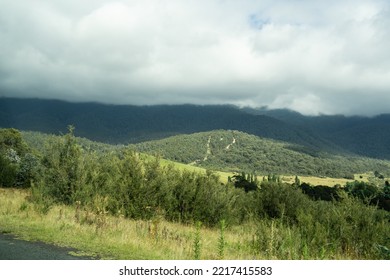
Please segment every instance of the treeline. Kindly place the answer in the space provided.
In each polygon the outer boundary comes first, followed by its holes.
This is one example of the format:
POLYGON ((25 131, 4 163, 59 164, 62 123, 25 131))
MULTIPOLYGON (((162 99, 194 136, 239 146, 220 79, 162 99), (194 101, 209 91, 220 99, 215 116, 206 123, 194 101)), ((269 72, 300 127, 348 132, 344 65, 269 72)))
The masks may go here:
POLYGON ((306 183, 302 183, 299 187, 303 193, 307 195, 311 198, 315 200, 333 201, 334 200, 339 201, 343 199, 346 195, 353 197, 360 200, 364 203, 369 205, 373 205, 385 210, 390 211, 390 187, 387 180, 383 185, 376 185, 372 183, 360 181, 355 181, 353 182, 347 182, 346 186, 342 187, 339 185, 332 187, 321 185, 313 186, 306 183))
MULTIPOLYGON (((71 128, 67 134, 60 138, 51 138, 41 151, 33 152, 21 139, 20 133, 15 130, 1 130, 2 139, 1 179, 13 167, 15 178, 2 186, 10 187, 17 183, 21 187, 29 187, 31 191, 30 200, 36 204, 39 211, 43 214, 49 211, 53 205, 60 204, 73 205, 78 212, 85 210, 98 216, 111 215, 121 216, 131 219, 151 220, 160 219, 187 224, 195 224, 199 222, 208 227, 216 227, 222 222, 230 227, 251 225, 258 227, 251 240, 241 246, 246 246, 255 252, 269 252, 271 256, 287 258, 334 258, 341 255, 362 259, 381 259, 389 257, 390 240, 389 213, 366 203, 352 195, 345 195, 329 201, 312 199, 301 191, 298 177, 293 185, 286 184, 273 175, 259 181, 255 175, 239 174, 225 184, 221 183, 217 175, 210 171, 203 173, 176 170, 172 165, 161 165, 159 158, 143 155, 128 148, 109 151, 96 151, 80 145, 71 128), (23 162, 28 155, 34 156, 35 163, 26 173, 22 167, 23 162), (21 174, 31 174, 24 178, 21 174)), ((81 223, 86 222, 87 216, 77 215, 76 220, 81 223)))

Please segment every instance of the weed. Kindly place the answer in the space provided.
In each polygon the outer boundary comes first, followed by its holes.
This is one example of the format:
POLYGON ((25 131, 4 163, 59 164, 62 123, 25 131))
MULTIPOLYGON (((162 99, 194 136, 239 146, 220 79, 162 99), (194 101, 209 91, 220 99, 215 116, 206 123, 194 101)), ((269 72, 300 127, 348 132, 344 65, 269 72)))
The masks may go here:
POLYGON ((220 235, 218 241, 218 257, 220 260, 224 259, 224 255, 226 243, 225 236, 225 229, 226 227, 225 220, 221 220, 220 225, 220 235))
POLYGON ((23 212, 27 210, 28 210, 29 207, 27 202, 25 201, 24 200, 20 206, 19 211, 23 212))
POLYGON ((194 259, 196 260, 200 260, 201 254, 201 240, 200 236, 201 222, 197 222, 196 224, 196 228, 195 233, 193 247, 194 255, 194 259))

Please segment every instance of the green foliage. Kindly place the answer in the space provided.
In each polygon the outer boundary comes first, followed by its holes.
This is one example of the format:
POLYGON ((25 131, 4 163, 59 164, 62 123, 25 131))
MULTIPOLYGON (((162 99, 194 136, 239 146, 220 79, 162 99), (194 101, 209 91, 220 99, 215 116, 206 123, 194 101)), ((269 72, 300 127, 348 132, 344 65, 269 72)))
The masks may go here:
MULTIPOLYGON (((273 258, 316 259, 331 258, 340 254, 351 256, 355 258, 383 259, 383 252, 377 248, 389 248, 389 213, 362 202, 362 199, 374 203, 376 197, 386 198, 388 194, 388 184, 381 187, 367 183, 352 183, 346 187, 346 192, 340 189, 308 186, 307 190, 298 187, 299 181, 297 176, 294 185, 284 184, 277 175, 269 175, 260 184, 252 173, 240 173, 225 184, 221 183, 218 176, 211 171, 199 172, 175 169, 173 165, 162 165, 159 157, 151 157, 135 151, 130 148, 122 149, 94 150, 80 145, 71 128, 68 134, 61 137, 50 138, 45 149, 41 150, 42 155, 34 156, 25 153, 18 164, 18 172, 33 182, 31 197, 40 213, 46 214, 56 202, 73 205, 77 208, 76 214, 82 211, 91 212, 96 230, 99 235, 107 225, 107 215, 117 215, 122 217, 152 221, 153 228, 158 228, 158 224, 161 219, 188 224, 196 225, 193 248, 195 259, 199 259, 201 255, 200 224, 210 227, 220 226, 220 233, 216 255, 222 259, 228 247, 225 238, 225 224, 233 225, 256 224, 256 229, 250 246, 254 254, 273 258), (235 186, 236 179, 256 185, 256 191, 246 191, 245 187, 239 188, 235 186), (42 170, 34 171, 33 167, 41 158, 43 165, 42 170), (313 201, 302 190, 307 193, 313 192, 313 201), (26 172, 19 172, 24 163, 26 172), (332 199, 337 194, 341 199, 332 199)), ((90 219, 79 215, 76 221, 80 223, 90 223, 90 219)), ((235 145, 240 145, 239 137, 235 135, 236 142, 224 151, 232 151, 235 145)), ((210 162, 215 154, 208 155, 210 162)), ((211 142, 211 150, 216 149, 211 142)), ((153 240, 158 240, 156 232, 153 240)))
POLYGON ((383 195, 384 199, 390 199, 390 185, 388 181, 386 181, 383 192, 383 195))
POLYGON ((196 260, 200 260, 201 256, 201 240, 200 231, 202 223, 200 222, 196 222, 196 228, 194 238, 193 250, 194 254, 194 259, 196 260))
POLYGON ((334 177, 343 178, 351 178, 351 174, 360 173, 378 169, 384 174, 388 174, 390 169, 390 163, 386 161, 376 160, 362 157, 342 156, 324 152, 318 152, 314 155, 310 153, 305 152, 301 149, 291 149, 291 145, 287 143, 258 137, 241 132, 235 131, 216 130, 214 131, 175 136, 161 140, 140 143, 133 146, 137 151, 153 154, 158 153, 164 158, 188 164, 197 165, 206 168, 235 172, 250 171, 259 174, 287 174, 334 177), (208 140, 210 139, 209 149, 211 153, 207 155, 207 160, 204 160, 208 150, 208 140))
POLYGON ((0 154, 0 186, 5 187, 11 187, 15 186, 18 170, 18 166, 10 161, 9 159, 2 154, 0 154))
POLYGON ((238 206, 237 202, 244 204, 243 193, 235 189, 231 184, 225 185, 220 183, 219 177, 214 173, 210 171, 203 173, 176 170, 172 165, 161 165, 159 157, 145 156, 134 151, 130 148, 108 152, 95 151, 88 149, 82 149, 73 133, 73 129, 71 127, 69 133, 60 138, 51 138, 43 152, 43 177, 40 186, 45 189, 44 194, 59 203, 72 204, 80 202, 83 207, 93 208, 95 197, 99 196, 107 198, 105 210, 114 215, 123 215, 128 218, 150 220, 158 215, 168 220, 189 223, 199 221, 209 226, 216 226, 222 218, 234 223, 245 218, 244 211, 238 206))
POLYGON ((337 186, 333 187, 325 186, 322 185, 312 186, 306 183, 304 183, 298 186, 301 189, 303 193, 307 195, 311 198, 315 200, 323 200, 327 201, 340 200, 342 196, 339 193, 345 190, 337 186))
POLYGON ((30 187, 33 180, 37 179, 39 171, 39 161, 36 156, 33 155, 24 141, 19 131, 14 129, 0 129, 0 185, 6 187, 30 187))
POLYGON ((221 220, 220 223, 220 235, 218 241, 218 259, 222 260, 223 259, 224 259, 225 248, 227 244, 226 243, 225 234, 226 224, 225 220, 221 220))
POLYGON ((40 183, 35 184, 33 183, 31 187, 31 194, 29 198, 33 203, 34 201, 34 205, 37 211, 42 214, 47 214, 50 209, 54 204, 54 201, 52 197, 48 191, 50 190, 44 185, 40 183))
POLYGON ((347 193, 362 200, 367 203, 369 203, 373 201, 379 194, 379 190, 377 186, 371 183, 367 183, 362 181, 353 181, 355 182, 347 183, 345 189, 347 193))
POLYGON ((26 153, 24 157, 22 159, 19 165, 19 168, 17 176, 16 185, 19 187, 27 188, 31 187, 32 183, 35 182, 39 181, 41 176, 42 176, 42 167, 40 161, 40 159, 35 155, 31 153, 26 153))
POLYGON ((266 217, 276 219, 280 219, 284 220, 288 222, 292 222, 296 221, 299 214, 300 209, 305 209, 310 202, 308 198, 299 190, 290 186, 290 185, 278 182, 268 181, 262 181, 260 191, 256 195, 256 213, 261 217, 266 217))
POLYGON ((244 192, 255 191, 258 189, 258 185, 257 178, 254 174, 247 174, 247 176, 245 172, 240 173, 242 174, 237 174, 232 177, 232 179, 230 179, 234 184, 235 187, 239 189, 243 189, 246 191, 244 192))
POLYGON ((346 254, 363 259, 380 259, 384 257, 378 249, 378 243, 381 247, 390 245, 387 237, 390 233, 390 229, 388 225, 389 213, 379 210, 374 207, 365 205, 360 199, 345 196, 341 202, 316 201, 310 200, 297 189, 291 188, 288 192, 288 187, 273 183, 266 183, 259 192, 258 202, 261 218, 255 238, 252 244, 255 251, 264 253, 271 258, 277 254, 280 258, 307 259, 317 259, 330 258, 338 254, 346 254), (286 201, 286 196, 291 198, 291 201, 286 201))
POLYGON ((18 130, 10 128, 6 128, 8 129, 0 129, 0 152, 4 153, 10 149, 14 150, 18 156, 23 156, 24 154, 27 150, 28 149, 22 138, 21 134, 18 130))
POLYGON ((60 141, 56 141, 48 144, 43 160, 43 164, 45 168, 44 184, 50 194, 56 201, 67 204, 71 204, 78 200, 77 196, 80 189, 83 185, 83 179, 81 151, 80 147, 77 144, 73 133, 74 129, 73 127, 69 127, 69 131, 60 141))
POLYGON ((294 182, 294 186, 297 187, 299 187, 301 183, 299 178, 297 177, 299 176, 295 176, 294 182))
POLYGON ((238 198, 237 193, 231 185, 224 185, 219 182, 218 178, 213 174, 206 175, 206 176, 186 171, 177 174, 177 181, 172 185, 173 189, 174 204, 173 212, 175 216, 170 218, 177 221, 186 222, 192 222, 198 220, 209 226, 217 225, 221 219, 225 219, 230 221, 237 219, 235 213, 236 209, 235 204, 238 198))

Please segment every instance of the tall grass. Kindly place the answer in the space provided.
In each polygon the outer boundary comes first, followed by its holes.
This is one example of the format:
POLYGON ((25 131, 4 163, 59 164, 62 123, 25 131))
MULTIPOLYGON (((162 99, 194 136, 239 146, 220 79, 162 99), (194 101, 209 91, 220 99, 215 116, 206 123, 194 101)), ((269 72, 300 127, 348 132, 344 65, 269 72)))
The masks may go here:
POLYGON ((80 251, 103 259, 259 259, 387 259, 390 240, 386 240, 390 235, 387 213, 365 205, 353 199, 348 198, 341 203, 315 202, 304 205, 306 211, 291 212, 288 205, 283 207, 279 217, 255 219, 249 220, 239 225, 229 225, 222 222, 217 228, 202 227, 198 224, 182 224, 166 221, 163 217, 146 220, 135 220, 126 218, 120 214, 114 216, 104 212, 105 197, 97 198, 93 206, 72 206, 57 204, 50 207, 47 211, 43 211, 28 199, 31 194, 30 190, 0 189, 0 231, 13 233, 25 239, 42 241, 76 248, 80 251), (287 215, 295 215, 294 219, 287 215))

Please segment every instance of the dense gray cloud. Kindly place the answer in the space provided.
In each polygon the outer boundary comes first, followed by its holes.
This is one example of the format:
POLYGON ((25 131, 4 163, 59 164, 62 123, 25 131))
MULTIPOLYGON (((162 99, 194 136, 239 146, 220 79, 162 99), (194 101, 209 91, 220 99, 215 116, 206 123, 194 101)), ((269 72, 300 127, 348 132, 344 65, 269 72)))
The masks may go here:
POLYGON ((230 0, 132 0, 116 1, 94 0, 81 1, 71 0, 0 0, 0 96, 53 98, 74 101, 94 101, 118 104, 176 104, 185 103, 208 104, 230 104, 294 109, 306 114, 367 114, 390 113, 390 11, 388 0, 340 0, 320 1, 298 0, 293 1, 249 0, 236 1, 230 0))

